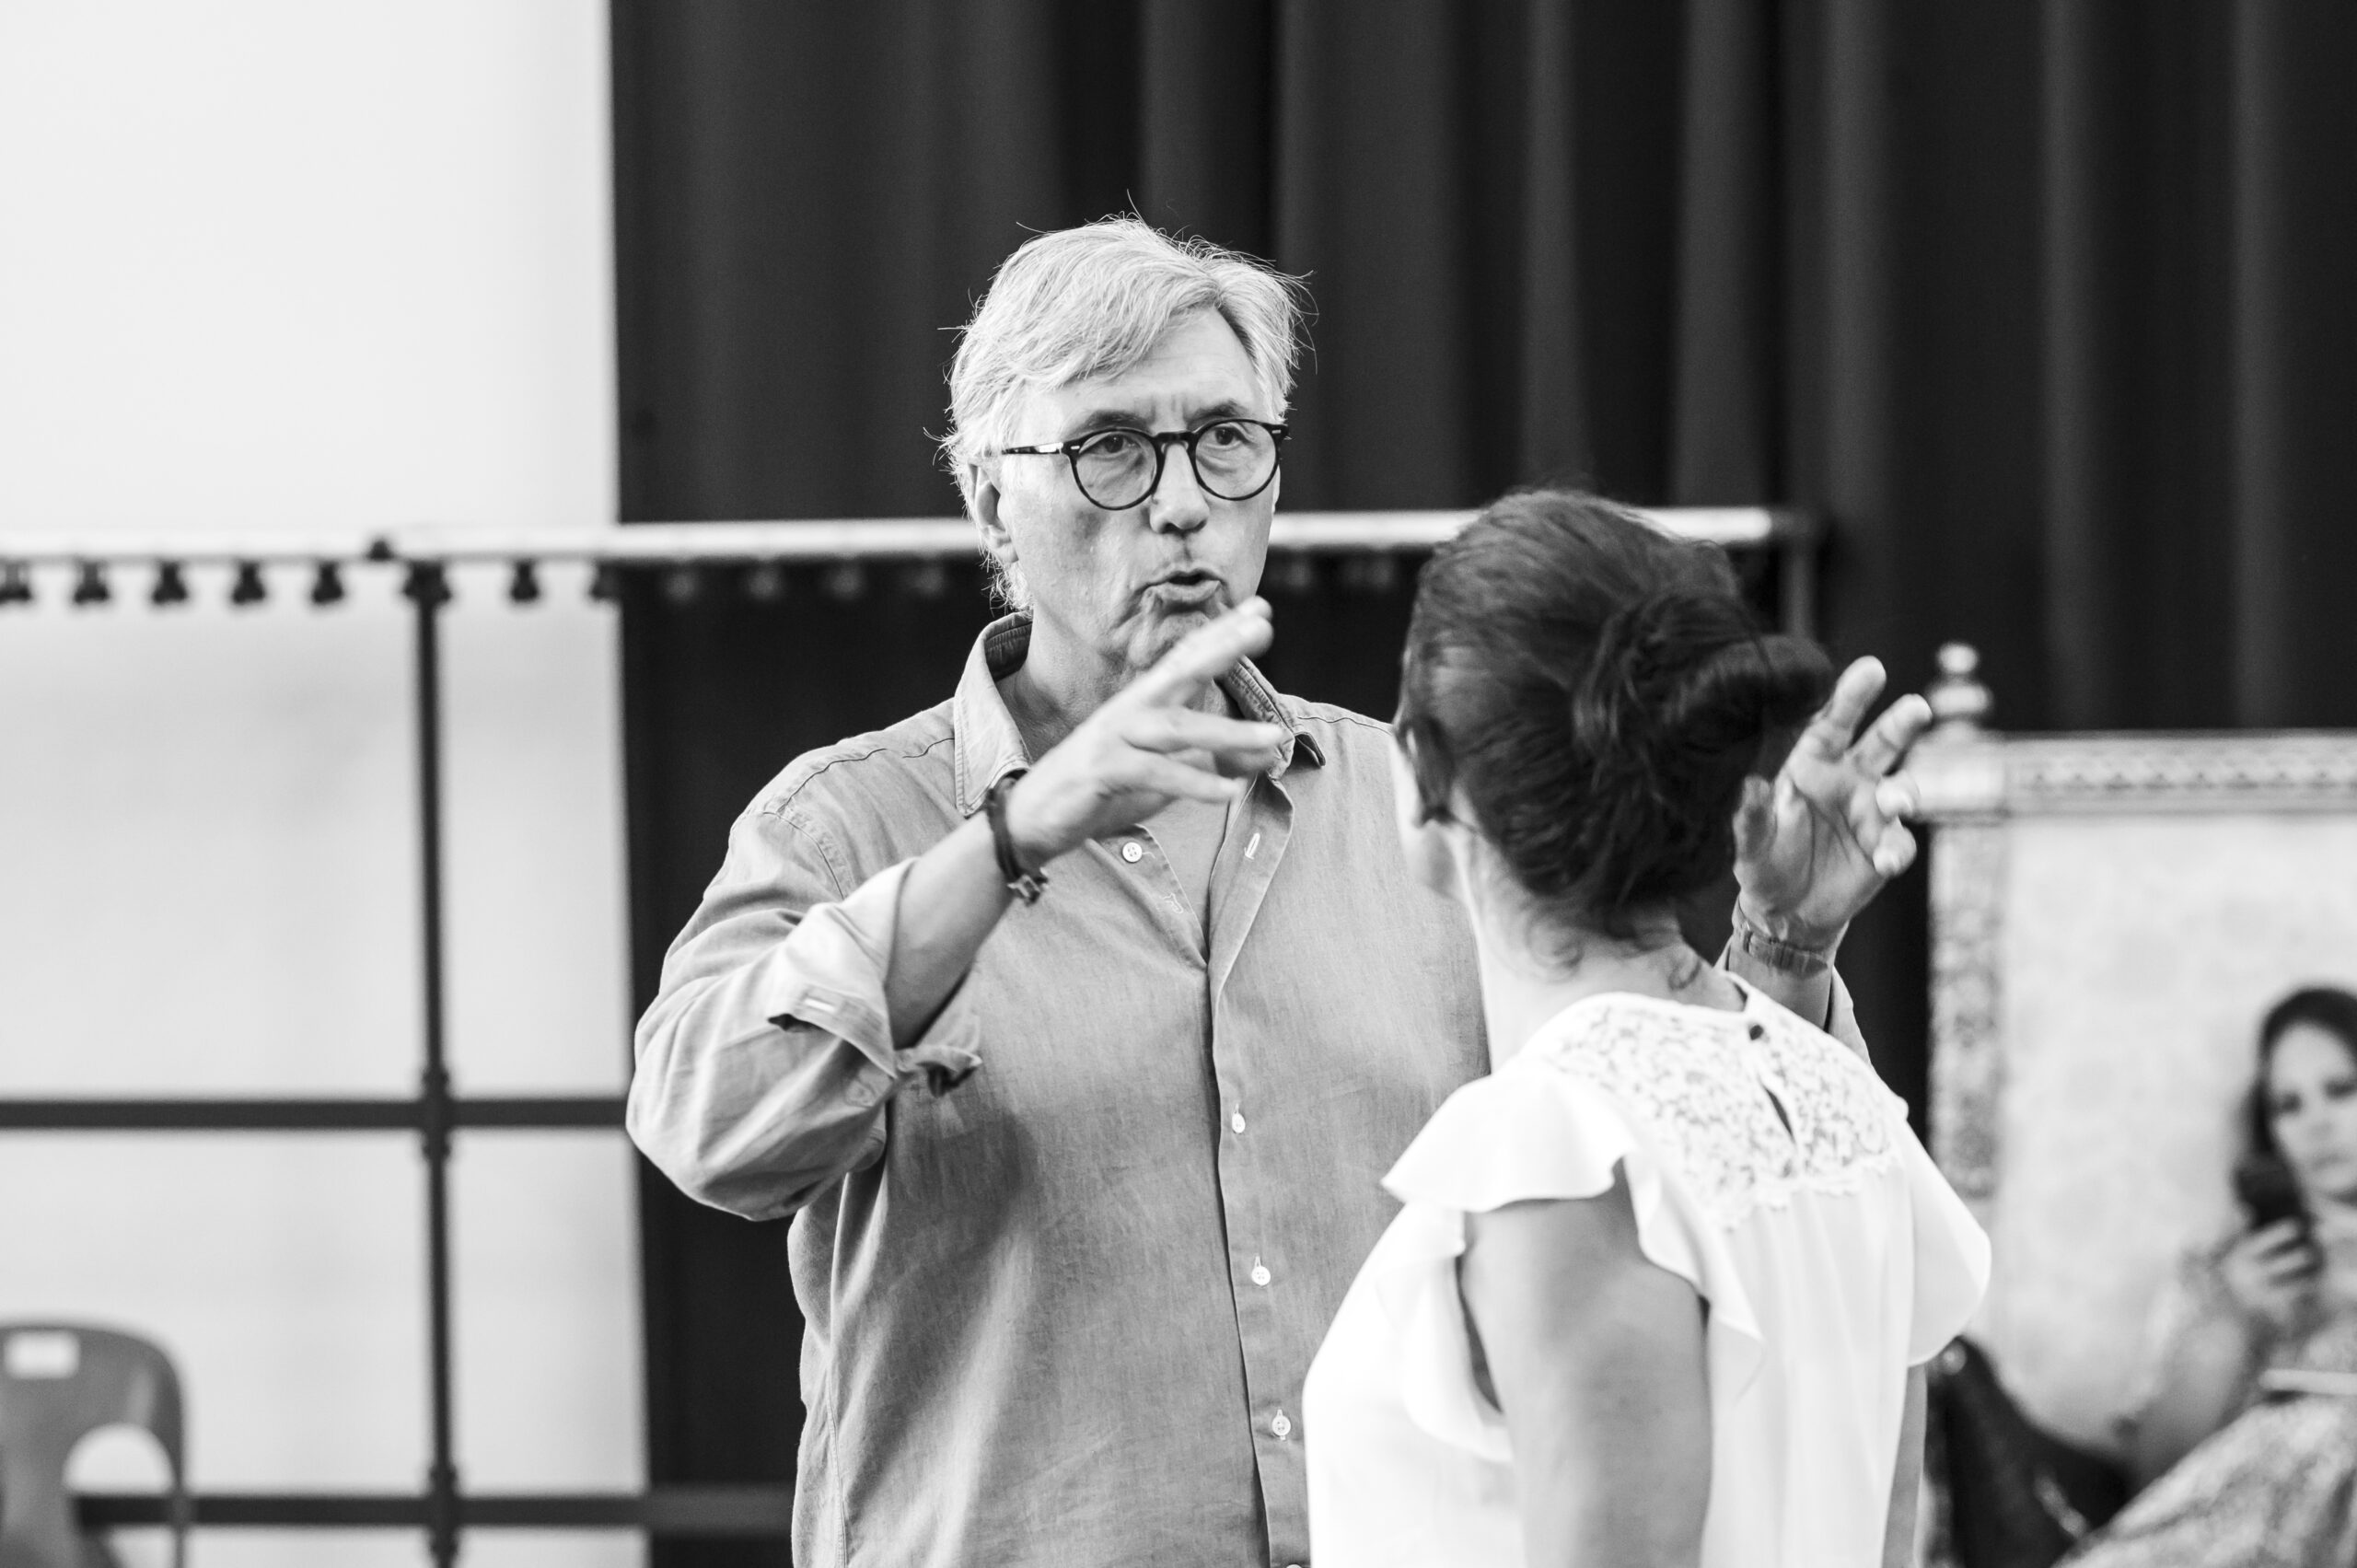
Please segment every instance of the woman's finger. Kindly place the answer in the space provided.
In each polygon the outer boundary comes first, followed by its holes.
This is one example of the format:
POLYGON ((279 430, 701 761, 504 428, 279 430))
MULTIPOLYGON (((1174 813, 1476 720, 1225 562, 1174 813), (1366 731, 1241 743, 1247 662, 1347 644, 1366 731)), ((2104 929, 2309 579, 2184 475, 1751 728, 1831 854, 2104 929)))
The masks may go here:
POLYGON ((1921 815, 1921 795, 1918 781, 1910 772, 1892 773, 1879 781, 1874 792, 1875 806, 1885 817, 1896 820, 1912 820, 1921 815))
POLYGON ((2282 1258, 2269 1260, 2262 1268, 2262 1278, 2269 1286, 2279 1289, 2289 1288, 2304 1283, 2315 1274, 2318 1266, 2316 1260, 2303 1253, 2294 1253, 2282 1258))
POLYGON ((2290 1248, 2304 1248, 2307 1245, 2306 1225, 2297 1218, 2286 1218, 2275 1221, 2250 1233, 2249 1241, 2257 1254, 2263 1255, 2280 1252, 2290 1248))
POLYGON ((2305 1240, 2295 1239, 2290 1241, 2271 1244, 2254 1255, 2253 1264, 2256 1271, 2269 1284, 2281 1285, 2295 1283, 2313 1272, 2318 1263, 2315 1251, 2305 1240))
POLYGON ((1733 823, 1737 861, 1747 862, 1765 853, 1775 838, 1774 785, 1756 774, 1745 777, 1733 823))
POLYGON ((1881 661, 1868 656, 1854 661, 1842 672, 1828 703, 1811 720, 1796 742, 1794 749, 1828 761, 1840 761, 1849 750, 1854 735, 1887 680, 1881 661))
POLYGON ((1918 853, 1918 844, 1913 833, 1902 823, 1893 820, 1886 825, 1872 853, 1872 863, 1877 874, 1886 879, 1895 878, 1903 874, 1912 865, 1918 853))
POLYGON ((1849 753, 1854 764, 1871 776, 1880 777, 1890 772, 1933 723, 1933 715, 1926 699, 1910 692, 1896 700, 1870 726, 1849 753))

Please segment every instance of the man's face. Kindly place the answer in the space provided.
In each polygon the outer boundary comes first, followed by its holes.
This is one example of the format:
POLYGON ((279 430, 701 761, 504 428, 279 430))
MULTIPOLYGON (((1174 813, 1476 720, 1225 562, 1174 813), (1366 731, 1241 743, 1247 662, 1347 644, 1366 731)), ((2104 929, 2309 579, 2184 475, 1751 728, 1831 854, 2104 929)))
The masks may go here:
MULTIPOLYGON (((1080 491, 1068 462, 1060 456, 1005 456, 995 459, 995 485, 986 466, 980 511, 1018 564, 1035 617, 1035 649, 1052 638, 1134 675, 1147 668, 1186 633, 1254 594, 1262 573, 1278 482, 1242 501, 1224 501, 1202 491, 1182 448, 1172 443, 1156 491, 1144 504, 1118 512, 1099 508, 1080 491)), ((1225 415, 1273 420, 1238 338, 1215 309, 1182 316, 1146 358, 1124 373, 1035 391, 1017 402, 1005 445, 1051 445, 1119 425, 1157 434, 1189 431, 1225 415)))

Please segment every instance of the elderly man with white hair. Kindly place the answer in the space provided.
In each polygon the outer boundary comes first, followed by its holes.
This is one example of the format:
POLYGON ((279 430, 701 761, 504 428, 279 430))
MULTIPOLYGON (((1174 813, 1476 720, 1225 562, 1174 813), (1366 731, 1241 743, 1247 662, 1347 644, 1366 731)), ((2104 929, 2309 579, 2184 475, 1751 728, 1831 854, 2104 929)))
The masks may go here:
MULTIPOLYGON (((947 452, 1011 613, 983 632, 950 699, 910 719, 797 758, 749 805, 639 1028, 628 1125, 643 1150, 692 1197, 755 1219, 793 1214, 791 1265, 806 1326, 795 1555, 800 1564, 1258 1564, 1308 1561, 1299 1388, 1332 1312, 1394 1208, 1377 1179, 1449 1091, 1487 1069, 1470 937, 1456 910, 1412 881, 1398 852, 1385 725, 1275 691, 1249 661, 1271 638, 1260 582, 1276 497, 1300 312, 1293 282, 1243 257, 1120 218, 1032 238, 1004 263, 956 352, 947 452)), ((1740 932, 1728 961, 1797 1011, 1853 1031, 1826 958, 1848 919, 1913 853, 1885 776, 1924 722, 1910 698, 1850 744, 1882 678, 1869 661, 1853 669, 1746 825, 1740 932)))

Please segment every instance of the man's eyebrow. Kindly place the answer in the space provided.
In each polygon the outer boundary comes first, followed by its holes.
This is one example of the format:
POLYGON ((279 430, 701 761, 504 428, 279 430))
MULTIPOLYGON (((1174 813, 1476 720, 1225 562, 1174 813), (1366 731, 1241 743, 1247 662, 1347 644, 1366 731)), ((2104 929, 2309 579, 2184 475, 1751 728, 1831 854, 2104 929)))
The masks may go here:
MULTIPOLYGON (((1147 414, 1137 407, 1106 407, 1088 411, 1074 421, 1072 428, 1077 433, 1116 426, 1142 429, 1149 428, 1147 414)), ((1195 405, 1188 421, 1190 429, 1211 421, 1243 416, 1248 412, 1245 404, 1233 398, 1222 398, 1206 404, 1195 405)))
POLYGON ((1077 418, 1072 427, 1076 431, 1086 431, 1118 425, 1134 428, 1144 428, 1146 417, 1143 412, 1133 407, 1107 407, 1089 411, 1077 418))

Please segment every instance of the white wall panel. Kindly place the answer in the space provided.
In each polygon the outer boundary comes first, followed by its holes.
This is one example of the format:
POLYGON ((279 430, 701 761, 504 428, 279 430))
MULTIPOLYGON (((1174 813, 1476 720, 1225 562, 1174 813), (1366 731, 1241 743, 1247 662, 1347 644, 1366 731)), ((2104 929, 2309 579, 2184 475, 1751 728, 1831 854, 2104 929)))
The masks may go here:
MULTIPOLYGON (((410 523, 600 528, 614 516, 606 10, 597 0, 0 0, 0 535, 228 528, 302 532, 410 523)), ((134 574, 107 610, 69 610, 52 574, 38 610, 0 612, 0 1093, 406 1092, 416 1081, 418 936, 407 620, 385 574, 358 572, 344 607, 315 613, 285 575, 265 608, 231 611, 221 575, 192 574, 198 604, 150 611, 134 574)), ((182 1359, 200 1486, 412 1487, 423 1481, 424 1417, 418 1156, 401 1138, 0 1135, 0 1318, 84 1315, 152 1331, 182 1359)), ((610 1091, 621 1084, 628 1036, 614 626, 554 571, 541 607, 510 611, 489 575, 462 574, 446 630, 452 1060, 462 1091, 610 1091)), ((628 1164, 618 1137, 516 1134, 461 1147, 456 1167, 461 1469, 470 1485, 629 1486, 641 1477, 635 1266, 628 1164)), ((411 1536, 205 1535, 199 1567, 422 1561, 411 1536)), ((482 1536, 469 1561, 517 1564, 635 1562, 627 1538, 482 1536)))

